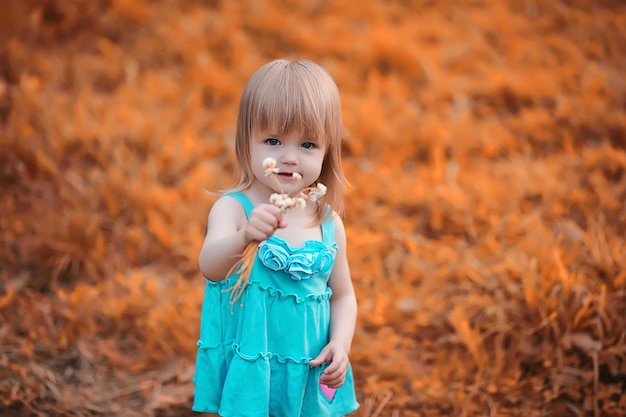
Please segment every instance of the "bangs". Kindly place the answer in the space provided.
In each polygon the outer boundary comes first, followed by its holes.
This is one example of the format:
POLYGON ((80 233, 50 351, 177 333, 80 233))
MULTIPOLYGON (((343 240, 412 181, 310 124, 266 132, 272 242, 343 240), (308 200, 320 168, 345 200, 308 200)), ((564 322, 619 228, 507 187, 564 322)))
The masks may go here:
POLYGON ((287 134, 293 132, 299 132, 308 137, 317 139, 327 143, 334 133, 337 122, 334 118, 338 111, 338 104, 333 98, 336 94, 331 90, 335 83, 330 84, 324 74, 313 71, 305 66, 289 65, 281 71, 268 71, 258 85, 257 92, 251 101, 251 111, 252 131, 265 131, 277 134, 287 134))

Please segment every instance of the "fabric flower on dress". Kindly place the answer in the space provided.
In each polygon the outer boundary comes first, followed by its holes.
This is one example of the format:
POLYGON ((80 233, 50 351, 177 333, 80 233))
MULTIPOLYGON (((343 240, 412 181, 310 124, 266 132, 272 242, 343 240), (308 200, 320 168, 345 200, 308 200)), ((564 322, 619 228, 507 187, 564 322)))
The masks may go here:
POLYGON ((290 256, 288 265, 286 270, 291 275, 292 279, 297 280, 307 279, 311 277, 319 274, 327 268, 333 265, 336 250, 334 249, 325 249, 318 252, 303 254, 295 254, 290 256))
POLYGON ((298 281, 307 279, 320 274, 327 269, 332 268, 335 256, 337 251, 336 247, 329 248, 316 246, 307 252, 290 253, 285 247, 267 240, 260 243, 258 254, 260 260, 266 267, 275 271, 283 271, 289 274, 292 279, 298 281))
POLYGON ((287 266, 286 271, 291 275, 292 279, 296 280, 309 279, 313 273, 313 270, 315 262, 313 253, 297 253, 289 256, 289 262, 287 266))
POLYGON ((259 258, 265 266, 275 271, 285 270, 287 267, 289 259, 289 253, 284 248, 266 241, 264 241, 259 244, 259 249, 258 254, 259 258))

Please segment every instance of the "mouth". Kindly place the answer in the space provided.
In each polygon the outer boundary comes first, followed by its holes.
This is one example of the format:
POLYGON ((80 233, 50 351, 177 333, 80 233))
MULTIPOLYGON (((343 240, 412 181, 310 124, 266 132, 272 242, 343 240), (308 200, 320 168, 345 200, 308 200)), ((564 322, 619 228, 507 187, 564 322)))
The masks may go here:
POLYGON ((284 179, 289 179, 287 180, 295 179, 294 177, 298 175, 297 172, 294 176, 294 173, 290 172, 281 172, 277 174, 280 177, 284 179))

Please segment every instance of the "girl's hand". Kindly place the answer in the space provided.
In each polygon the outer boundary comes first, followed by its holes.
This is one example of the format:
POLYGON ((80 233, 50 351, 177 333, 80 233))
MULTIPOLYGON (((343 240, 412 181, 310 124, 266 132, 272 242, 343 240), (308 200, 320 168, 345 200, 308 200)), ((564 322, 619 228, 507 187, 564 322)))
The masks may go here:
POLYGON ((266 239, 272 235, 277 228, 283 228, 287 226, 287 223, 280 208, 268 203, 264 203, 259 205, 252 210, 247 224, 245 230, 245 237, 247 241, 261 241, 266 239))
POLYGON ((342 344, 338 342, 331 341, 330 343, 325 346, 317 357, 309 362, 309 365, 313 367, 321 365, 323 363, 330 363, 321 376, 319 382, 326 385, 331 388, 339 388, 344 384, 349 364, 349 358, 342 344))

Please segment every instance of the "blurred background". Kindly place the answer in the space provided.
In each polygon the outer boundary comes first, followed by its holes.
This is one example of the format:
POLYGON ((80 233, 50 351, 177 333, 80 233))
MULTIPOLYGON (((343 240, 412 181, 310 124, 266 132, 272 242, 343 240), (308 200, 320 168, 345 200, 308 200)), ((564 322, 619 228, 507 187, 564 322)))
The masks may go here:
POLYGON ((626 4, 619 0, 444 0, 280 1, 166 0, 2 0, 0 12, 0 416, 190 416, 195 355, 204 282, 196 263, 214 193, 233 184, 235 118, 243 84, 258 67, 273 58, 307 58, 322 64, 333 75, 341 91, 345 126, 344 167, 351 184, 346 222, 351 268, 359 302, 358 326, 351 355, 361 407, 356 417, 479 416, 626 416, 626 4))

